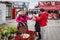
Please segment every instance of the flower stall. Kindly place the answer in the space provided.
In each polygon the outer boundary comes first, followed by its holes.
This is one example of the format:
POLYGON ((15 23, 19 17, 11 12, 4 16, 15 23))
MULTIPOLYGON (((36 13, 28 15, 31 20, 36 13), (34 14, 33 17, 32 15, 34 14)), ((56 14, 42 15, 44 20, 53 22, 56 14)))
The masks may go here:
POLYGON ((12 36, 13 40, 16 33, 17 29, 17 28, 13 26, 8 26, 6 27, 0 27, 0 40, 6 40, 11 39, 12 36))
POLYGON ((23 33, 18 32, 17 28, 14 26, 8 26, 4 27, 0 27, 0 40, 34 40, 36 35, 36 32, 30 30, 26 30, 26 31, 27 32, 23 33))

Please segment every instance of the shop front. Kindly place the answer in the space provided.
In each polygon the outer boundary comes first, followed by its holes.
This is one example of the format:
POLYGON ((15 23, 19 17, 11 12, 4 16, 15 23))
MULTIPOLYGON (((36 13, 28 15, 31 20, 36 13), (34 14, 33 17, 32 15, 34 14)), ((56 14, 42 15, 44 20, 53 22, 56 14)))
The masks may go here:
POLYGON ((53 18, 58 19, 60 14, 59 12, 60 10, 60 2, 56 1, 57 2, 53 1, 46 1, 42 2, 43 1, 37 3, 39 4, 34 8, 42 8, 48 11, 50 11, 48 19, 49 18, 53 18))
POLYGON ((19 10, 21 9, 19 8, 27 8, 28 10, 29 2, 13 2, 12 7, 12 18, 15 19, 18 13, 16 12, 19 10))
MULTIPOLYGON (((6 12, 5 11, 5 15, 6 21, 8 19, 12 19, 12 15, 11 17, 12 13, 12 3, 5 1, 4 1, 0 2, 0 4, 2 4, 3 5, 4 3, 6 7, 4 7, 6 12)), ((3 8, 2 7, 2 9, 3 9, 3 8)), ((4 11, 3 10, 3 12, 4 12, 4 11)), ((4 14, 3 13, 3 15, 4 15, 4 14)))
POLYGON ((17 2, 19 1, 15 2, 16 1, 13 2, 7 1, 4 1, 0 2, 0 24, 5 23, 6 23, 7 20, 15 19, 17 14, 19 13, 16 13, 19 9, 23 7, 28 8, 29 2, 24 3, 26 2, 17 2))
POLYGON ((6 21, 6 17, 5 19, 6 15, 6 5, 1 3, 0 4, 0 24, 7 22, 6 21))

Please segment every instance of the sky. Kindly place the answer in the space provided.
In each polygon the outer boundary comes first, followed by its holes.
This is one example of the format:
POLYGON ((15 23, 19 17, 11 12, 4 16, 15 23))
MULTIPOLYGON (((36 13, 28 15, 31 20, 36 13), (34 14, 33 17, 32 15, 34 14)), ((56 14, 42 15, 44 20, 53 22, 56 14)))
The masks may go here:
MULTIPOLYGON (((29 6, 30 9, 32 9, 37 5, 38 1, 60 1, 60 0, 8 0, 11 1, 17 1, 28 2, 30 3, 29 6)), ((7 0, 1 0, 4 1, 9 1, 7 0)))

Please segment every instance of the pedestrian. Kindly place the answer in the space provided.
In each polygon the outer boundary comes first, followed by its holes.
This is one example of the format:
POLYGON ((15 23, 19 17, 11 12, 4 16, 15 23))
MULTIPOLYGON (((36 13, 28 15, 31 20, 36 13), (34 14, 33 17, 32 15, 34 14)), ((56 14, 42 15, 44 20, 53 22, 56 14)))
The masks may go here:
POLYGON ((36 35, 36 32, 29 30, 26 29, 24 24, 20 22, 20 24, 19 31, 16 33, 15 40, 34 40, 36 35))
MULTIPOLYGON (((41 35, 40 31, 41 31, 40 27, 39 22, 36 21, 35 26, 35 31, 37 32, 38 36, 37 40, 40 39, 41 39, 41 35)), ((35 14, 40 17, 40 14, 39 14, 35 12, 33 12, 33 16, 35 14)))
MULTIPOLYGON (((35 16, 34 20, 38 22, 39 22, 39 23, 41 30, 41 38, 42 40, 46 40, 46 29, 48 16, 48 12, 43 9, 40 9, 40 15, 41 13, 40 17, 35 16)), ((40 40, 39 38, 38 40, 40 40)))
POLYGON ((58 19, 58 12, 59 11, 55 10, 53 15, 54 19, 54 20, 58 19))
POLYGON ((18 22, 17 28, 19 29, 21 25, 19 24, 22 23, 23 23, 28 30, 27 21, 27 20, 31 20, 32 18, 33 17, 28 17, 30 16, 26 15, 26 10, 25 12, 26 8, 25 10, 22 8, 19 10, 20 14, 16 17, 17 24, 18 22))

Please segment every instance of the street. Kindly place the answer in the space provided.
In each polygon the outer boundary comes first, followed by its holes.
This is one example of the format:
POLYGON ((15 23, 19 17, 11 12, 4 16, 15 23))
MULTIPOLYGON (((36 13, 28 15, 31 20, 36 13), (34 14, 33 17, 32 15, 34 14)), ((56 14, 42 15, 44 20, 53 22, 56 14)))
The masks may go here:
MULTIPOLYGON (((11 39, 13 40, 15 37, 16 36, 20 38, 17 38, 17 40, 20 40, 21 37, 19 37, 20 35, 18 35, 18 36, 16 35, 16 31, 17 33, 20 34, 20 33, 22 34, 25 34, 25 33, 21 33, 22 31, 23 30, 25 32, 25 30, 21 28, 19 28, 19 30, 17 30, 17 25, 18 23, 16 22, 16 18, 18 22, 22 21, 25 22, 24 25, 26 22, 27 21, 27 25, 28 25, 28 30, 30 30, 35 32, 35 27, 34 26, 35 26, 35 21, 34 20, 39 21, 40 22, 40 28, 41 26, 45 26, 46 25, 46 22, 47 22, 47 26, 45 27, 46 28, 46 36, 45 36, 43 38, 46 37, 46 40, 60 40, 60 1, 57 0, 49 0, 47 1, 47 0, 20 0, 18 1, 18 0, 16 1, 14 0, 14 1, 11 1, 11 0, 10 1, 2 1, 2 0, 0 1, 0 40, 2 40, 4 38, 4 40, 8 39, 7 40, 10 40, 11 39), (12 38, 10 38, 11 37, 11 34, 15 34, 12 36, 12 38), (48 18, 48 22, 47 22, 47 18, 48 18), (32 20, 28 20, 28 19, 32 19, 32 20), (15 31, 14 29, 16 29, 15 31), (38 16, 36 17, 36 16, 38 16), (51 19, 49 20, 49 19, 51 19), (28 20, 28 21, 27 20, 28 20), (21 31, 20 31, 21 30, 21 31), (5 36, 4 36, 5 35, 5 36), (3 37, 3 38, 2 38, 3 37)), ((27 38, 27 40, 32 40, 33 39, 36 40, 37 39, 37 37, 33 38, 32 37, 30 38, 29 39, 27 38), (32 39, 31 39, 32 38, 32 39)), ((43 33, 45 30, 42 31, 42 30, 41 30, 41 34, 45 34, 43 33)), ((23 24, 20 25, 20 24, 18 26, 23 26, 23 24)), ((23 40, 24 38, 22 38, 21 40, 23 40)), ((26 38, 28 35, 25 36, 26 38)), ((44 28, 41 28, 41 29, 44 29, 44 28)), ((24 37, 24 35, 21 36, 24 37)), ((28 32, 27 34, 29 34, 28 32)), ((44 38, 43 40, 45 40, 44 38)), ((33 34, 33 32, 32 33, 33 34)), ((38 34, 39 35, 39 33, 38 34)), ((25 26, 25 25, 24 26, 25 26)), ((38 26, 37 26, 38 27, 38 26)), ((33 36, 33 35, 32 35, 33 36)), ((35 36, 35 35, 34 35, 35 36)), ((16 40, 16 39, 15 39, 16 40)), ((42 39, 41 40, 42 40, 42 39)))
MULTIPOLYGON (((46 33, 46 40, 60 40, 60 30, 59 32, 60 28, 60 20, 48 20, 48 24, 46 30, 47 30, 46 33)), ((35 21, 31 20, 29 20, 28 23, 28 29, 34 31, 35 31, 34 27, 35 21)), ((17 25, 17 24, 15 20, 16 19, 7 21, 7 24, 12 25, 18 26, 17 25)))

